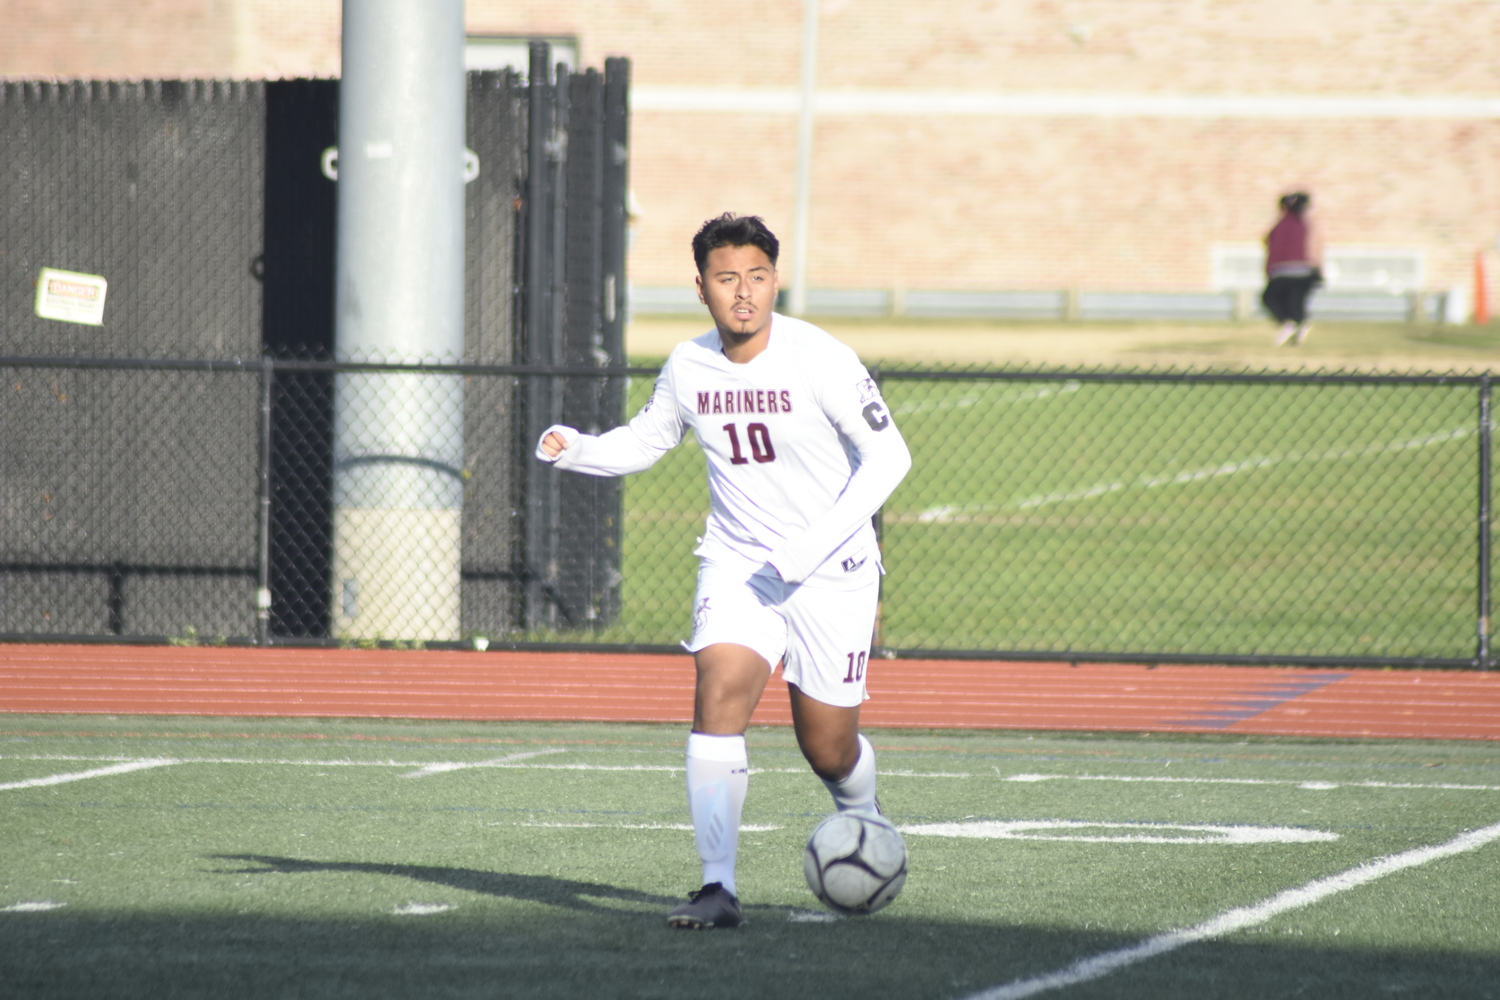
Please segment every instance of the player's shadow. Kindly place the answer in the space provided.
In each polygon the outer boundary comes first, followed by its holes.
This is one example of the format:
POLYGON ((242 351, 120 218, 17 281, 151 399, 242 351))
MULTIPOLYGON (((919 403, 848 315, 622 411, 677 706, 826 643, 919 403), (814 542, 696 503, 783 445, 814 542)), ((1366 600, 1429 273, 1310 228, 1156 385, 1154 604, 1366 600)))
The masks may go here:
POLYGON ((582 911, 619 913, 617 909, 594 901, 600 899, 668 906, 679 901, 673 898, 605 884, 577 881, 554 877, 436 866, 325 861, 246 854, 242 855, 212 855, 214 859, 243 862, 257 866, 237 869, 215 869, 213 873, 241 875, 305 874, 339 872, 402 877, 477 893, 524 901, 538 902, 582 911))

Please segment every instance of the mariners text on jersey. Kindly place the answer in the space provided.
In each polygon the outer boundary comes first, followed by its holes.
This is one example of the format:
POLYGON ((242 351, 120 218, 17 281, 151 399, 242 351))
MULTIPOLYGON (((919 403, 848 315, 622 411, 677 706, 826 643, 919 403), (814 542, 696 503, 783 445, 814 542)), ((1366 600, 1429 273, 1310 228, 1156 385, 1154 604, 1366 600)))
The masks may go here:
POLYGON ((792 413, 791 393, 787 390, 728 390, 730 391, 697 392, 697 413, 701 415, 717 414, 792 413))

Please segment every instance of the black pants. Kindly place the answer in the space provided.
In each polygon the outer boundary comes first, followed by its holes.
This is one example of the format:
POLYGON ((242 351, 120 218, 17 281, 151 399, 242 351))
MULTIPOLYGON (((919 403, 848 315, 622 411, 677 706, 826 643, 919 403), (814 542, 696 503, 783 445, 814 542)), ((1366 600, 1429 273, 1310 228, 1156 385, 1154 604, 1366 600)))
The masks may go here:
POLYGON ((1306 302, 1313 288, 1320 283, 1318 275, 1278 276, 1270 279, 1260 300, 1278 323, 1292 322, 1300 324, 1306 321, 1306 302))

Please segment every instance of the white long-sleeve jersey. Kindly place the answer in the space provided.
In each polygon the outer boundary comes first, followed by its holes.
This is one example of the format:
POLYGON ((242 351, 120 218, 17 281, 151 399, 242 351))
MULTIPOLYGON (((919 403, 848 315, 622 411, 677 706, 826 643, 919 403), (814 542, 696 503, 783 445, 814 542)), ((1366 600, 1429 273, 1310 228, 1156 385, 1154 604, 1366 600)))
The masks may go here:
POLYGON ((772 565, 786 583, 801 583, 814 575, 831 581, 879 555, 871 518, 910 469, 911 456, 870 375, 852 350, 812 324, 778 314, 773 316, 768 347, 746 364, 733 363, 724 355, 717 329, 677 346, 658 377, 652 398, 628 424, 598 436, 580 434, 571 427, 553 427, 572 443, 554 461, 538 447, 537 456, 566 470, 601 476, 618 476, 646 470, 692 428, 707 457, 711 507, 698 555, 714 561, 772 565))

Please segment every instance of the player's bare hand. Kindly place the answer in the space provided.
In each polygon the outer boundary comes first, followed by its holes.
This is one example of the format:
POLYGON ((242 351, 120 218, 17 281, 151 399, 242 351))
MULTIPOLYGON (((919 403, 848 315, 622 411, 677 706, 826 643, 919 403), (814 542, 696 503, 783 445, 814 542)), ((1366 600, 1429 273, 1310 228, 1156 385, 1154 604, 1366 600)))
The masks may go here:
POLYGON ((557 432, 551 432, 544 437, 541 443, 542 450, 551 458, 555 458, 569 447, 569 441, 557 432))

